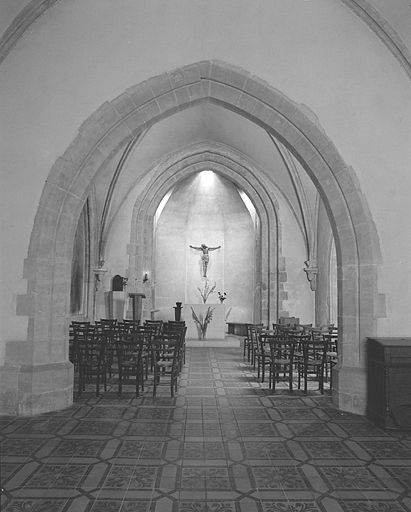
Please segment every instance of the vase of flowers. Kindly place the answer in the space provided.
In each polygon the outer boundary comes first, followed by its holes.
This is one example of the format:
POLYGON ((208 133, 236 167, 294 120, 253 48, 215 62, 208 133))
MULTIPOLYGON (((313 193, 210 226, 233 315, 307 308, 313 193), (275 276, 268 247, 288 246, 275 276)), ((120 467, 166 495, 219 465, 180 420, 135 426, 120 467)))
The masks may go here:
POLYGON ((226 298, 226 293, 224 292, 225 293, 218 292, 218 297, 221 304, 226 300, 227 296, 226 298))

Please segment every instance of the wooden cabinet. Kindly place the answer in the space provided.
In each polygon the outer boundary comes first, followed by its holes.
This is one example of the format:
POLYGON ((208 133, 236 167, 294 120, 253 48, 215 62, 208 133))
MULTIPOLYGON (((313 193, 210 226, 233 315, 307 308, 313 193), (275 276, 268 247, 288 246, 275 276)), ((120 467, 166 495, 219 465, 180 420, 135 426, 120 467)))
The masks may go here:
POLYGON ((368 390, 367 413, 369 418, 381 426, 388 429, 411 428, 411 337, 403 338, 368 338, 368 390))

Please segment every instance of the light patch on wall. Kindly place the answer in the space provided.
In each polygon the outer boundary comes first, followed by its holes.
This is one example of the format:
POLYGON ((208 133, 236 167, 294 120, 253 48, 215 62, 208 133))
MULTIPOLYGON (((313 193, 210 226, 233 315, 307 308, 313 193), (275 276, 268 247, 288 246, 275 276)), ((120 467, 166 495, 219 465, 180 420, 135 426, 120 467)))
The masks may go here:
POLYGON ((174 187, 168 191, 163 198, 160 203, 156 211, 155 220, 155 225, 156 227, 159 218, 172 193, 174 189, 174 187))
POLYGON ((200 173, 201 185, 201 186, 205 188, 209 188, 214 184, 215 180, 215 175, 213 171, 203 171, 200 173))
POLYGON ((253 204, 248 196, 244 191, 240 190, 239 189, 239 194, 248 210, 253 220, 254 221, 255 221, 256 215, 256 211, 253 205, 253 204))

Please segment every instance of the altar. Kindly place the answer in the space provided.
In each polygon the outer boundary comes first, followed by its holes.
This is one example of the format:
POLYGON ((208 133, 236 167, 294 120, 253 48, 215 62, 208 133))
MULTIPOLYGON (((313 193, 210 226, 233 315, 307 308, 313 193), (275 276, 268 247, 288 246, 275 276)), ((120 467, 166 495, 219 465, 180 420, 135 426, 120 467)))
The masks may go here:
POLYGON ((199 342, 203 342, 207 340, 225 340, 225 329, 226 325, 225 320, 225 308, 224 304, 184 304, 182 311, 182 318, 185 322, 187 327, 186 340, 198 340, 199 342))

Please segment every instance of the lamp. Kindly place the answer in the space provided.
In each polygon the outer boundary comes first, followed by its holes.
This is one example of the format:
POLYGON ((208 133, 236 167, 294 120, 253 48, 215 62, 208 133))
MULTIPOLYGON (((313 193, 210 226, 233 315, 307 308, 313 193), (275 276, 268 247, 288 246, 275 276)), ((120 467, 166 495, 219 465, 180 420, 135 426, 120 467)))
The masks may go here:
POLYGON ((143 284, 147 282, 148 280, 148 274, 149 273, 145 272, 143 278, 143 284))

